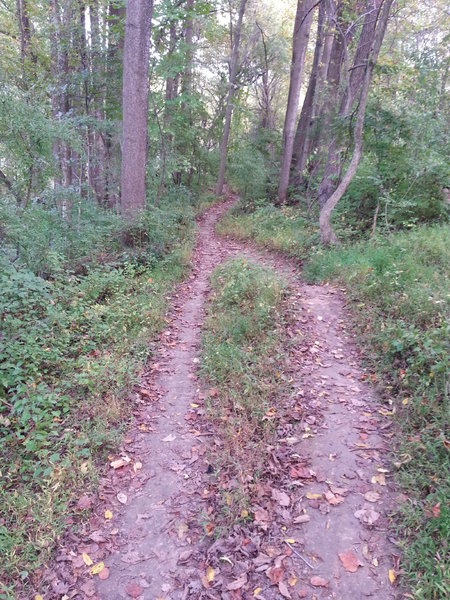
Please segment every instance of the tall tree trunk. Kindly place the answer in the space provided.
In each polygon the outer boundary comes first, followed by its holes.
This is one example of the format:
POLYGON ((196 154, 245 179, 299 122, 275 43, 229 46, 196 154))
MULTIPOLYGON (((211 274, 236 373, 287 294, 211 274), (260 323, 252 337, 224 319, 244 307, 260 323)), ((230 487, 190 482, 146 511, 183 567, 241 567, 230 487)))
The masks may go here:
POLYGON ((226 102, 224 129, 220 147, 220 160, 217 184, 216 185, 216 195, 221 196, 223 192, 227 155, 227 149, 233 110, 233 101, 235 94, 235 85, 238 68, 239 54, 239 47, 242 23, 244 15, 247 0, 241 0, 236 28, 232 37, 233 40, 228 90, 226 102))
MULTIPOLYGON (((193 125, 193 121, 191 103, 191 98, 193 90, 193 64, 194 56, 193 37, 194 23, 193 18, 194 4, 194 0, 187 0, 186 5, 186 18, 184 32, 184 38, 186 49, 185 65, 182 86, 182 93, 185 98, 182 107, 187 113, 189 126, 192 131, 193 125)), ((196 140, 194 139, 190 145, 188 142, 186 150, 188 154, 190 162, 186 183, 188 188, 190 188, 194 171, 194 164, 196 152, 196 140)))
POLYGON ((376 22, 376 27, 373 40, 366 64, 358 106, 357 117, 353 136, 354 144, 353 154, 348 168, 342 180, 336 189, 327 200, 321 209, 319 218, 321 241, 326 245, 338 242, 332 229, 330 221, 332 212, 346 191, 354 176, 360 160, 362 151, 363 131, 367 100, 374 67, 376 63, 383 40, 389 17, 390 10, 394 0, 381 0, 381 5, 378 11, 376 22))
MULTIPOLYGON (((339 116, 342 120, 347 118, 350 110, 354 104, 363 81, 368 58, 372 47, 377 21, 377 15, 381 4, 381 0, 376 0, 374 7, 373 0, 368 0, 365 8, 366 12, 364 21, 354 59, 352 68, 349 74, 346 87, 340 103, 339 116)), ((318 189, 319 206, 322 207, 337 185, 342 167, 342 157, 341 146, 336 136, 332 136, 328 145, 327 159, 323 176, 318 189)), ((342 41, 345 47, 349 40, 342 39, 342 41)))
POLYGON ((128 0, 126 10, 123 80, 123 135, 121 185, 121 208, 124 216, 131 218, 145 207, 146 193, 147 128, 148 114, 148 80, 149 50, 153 4, 153 0, 128 0))
MULTIPOLYGON (((105 110, 107 119, 115 123, 121 118, 122 105, 121 103, 122 73, 124 38, 123 24, 125 20, 125 6, 112 0, 109 4, 108 25, 108 42, 107 61, 106 96, 105 110)), ((114 130, 108 129, 105 136, 106 184, 105 200, 109 207, 117 206, 120 198, 119 188, 120 178, 120 145, 119 141, 120 135, 115 126, 114 130)))
POLYGON ((282 203, 286 201, 292 157, 296 121, 298 112, 301 87, 306 53, 313 14, 314 0, 298 0, 293 36, 293 48, 291 66, 289 91, 283 133, 283 146, 280 179, 278 190, 278 202, 282 203))
POLYGON ((301 181, 303 172, 306 165, 308 146, 308 139, 312 124, 313 110, 318 74, 320 59, 322 52, 324 38, 323 34, 325 14, 325 5, 322 1, 319 8, 316 42, 311 73, 307 91, 300 116, 294 140, 292 159, 291 184, 298 186, 301 181))

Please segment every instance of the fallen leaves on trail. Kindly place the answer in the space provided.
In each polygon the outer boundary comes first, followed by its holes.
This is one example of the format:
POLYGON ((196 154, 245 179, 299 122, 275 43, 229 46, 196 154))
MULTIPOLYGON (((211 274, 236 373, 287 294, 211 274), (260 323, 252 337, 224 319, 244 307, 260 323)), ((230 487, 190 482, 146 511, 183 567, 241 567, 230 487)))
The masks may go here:
POLYGON ((141 586, 134 582, 132 582, 126 585, 125 589, 126 593, 132 598, 137 598, 142 594, 143 590, 141 586))
POLYGON ((380 518, 380 514, 371 508, 367 507, 357 511, 354 514, 355 517, 359 519, 361 523, 371 526, 380 518))
POLYGON ((329 491, 328 490, 325 494, 326 499, 330 505, 335 506, 341 504, 344 500, 345 499, 341 496, 333 494, 333 492, 329 491))
POLYGON ((274 488, 272 490, 272 499, 276 501, 280 506, 287 507, 290 505, 290 498, 288 494, 282 491, 281 491, 274 488))
POLYGON ((127 496, 124 492, 118 492, 117 495, 117 500, 122 504, 126 504, 127 502, 128 497, 127 496))
POLYGON ((315 587, 323 587, 327 588, 329 583, 327 580, 319 576, 312 576, 310 580, 311 585, 315 587))
POLYGON ((305 523, 310 521, 310 516, 306 514, 302 514, 294 518, 294 524, 300 524, 305 523))
POLYGON ((105 566, 103 562, 99 562, 91 568, 90 573, 92 575, 96 575, 100 574, 103 570, 105 566))
POLYGON ((359 566, 362 566, 363 564, 352 549, 350 549, 344 552, 338 554, 339 557, 345 570, 349 572, 353 573, 357 571, 359 566))
POLYGON ((78 510, 86 510, 90 508, 92 503, 92 501, 90 497, 86 495, 84 495, 79 498, 75 508, 78 510))
POLYGON ((290 599, 292 598, 288 589, 287 584, 282 581, 278 584, 278 588, 281 595, 286 598, 290 599))
POLYGON ((109 578, 109 576, 110 572, 108 567, 104 567, 100 572, 98 576, 100 580, 105 580, 109 578))
POLYGON ((206 578, 209 583, 213 581, 214 580, 215 572, 214 570, 210 565, 207 569, 206 574, 206 578))
POLYGON ((237 578, 239 579, 237 579, 226 586, 228 591, 233 591, 241 589, 247 582, 247 575, 248 574, 244 573, 237 578))
POLYGON ((290 470, 290 474, 291 478, 295 479, 299 478, 304 479, 309 479, 315 476, 315 473, 308 468, 303 466, 291 466, 290 470))
POLYGON ((111 520, 113 515, 111 511, 108 509, 107 509, 104 514, 104 518, 107 520, 111 520))
POLYGON ((378 475, 374 476, 371 478, 371 482, 374 484, 378 484, 381 486, 386 486, 386 482, 384 473, 379 473, 378 475))
POLYGON ((396 580, 396 574, 394 570, 393 569, 389 569, 388 573, 388 577, 391 584, 394 584, 396 580))
POLYGON ((124 456, 120 458, 110 462, 110 466, 115 470, 116 470, 123 467, 127 465, 131 462, 131 460, 128 456, 124 456))
POLYGON ((364 496, 367 501, 370 502, 374 503, 379 501, 380 497, 380 494, 377 492, 373 491, 369 491, 364 496))
POLYGON ((306 498, 310 500, 318 500, 322 498, 322 494, 318 493, 307 492, 306 494, 306 498))
POLYGON ((92 566, 93 564, 93 562, 91 558, 87 553, 83 553, 82 556, 83 561, 86 566, 92 566))

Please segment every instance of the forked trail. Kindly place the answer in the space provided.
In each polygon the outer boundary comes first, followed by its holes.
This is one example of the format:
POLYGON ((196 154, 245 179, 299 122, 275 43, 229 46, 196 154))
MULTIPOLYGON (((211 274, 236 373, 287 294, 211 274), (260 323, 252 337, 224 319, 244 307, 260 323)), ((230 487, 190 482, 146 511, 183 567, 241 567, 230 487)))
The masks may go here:
POLYGON ((100 483, 99 503, 88 528, 59 555, 61 564, 71 564, 68 598, 170 600, 210 598, 220 600, 294 598, 353 600, 368 598, 384 600, 400 597, 388 576, 398 559, 395 547, 389 542, 388 521, 389 508, 394 501, 386 457, 392 433, 383 409, 370 384, 366 382, 351 335, 346 332, 343 293, 328 286, 308 286, 300 281, 297 267, 286 259, 216 235, 213 226, 233 200, 232 196, 226 203, 210 208, 200 221, 192 274, 171 300, 172 312, 153 354, 154 358, 136 391, 138 403, 134 428, 128 433, 117 461, 100 483), (214 540, 205 535, 204 522, 208 520, 210 470, 207 457, 214 451, 212 431, 202 429, 202 396, 196 374, 201 328, 211 272, 224 259, 240 255, 275 269, 289 280, 289 301, 298 337, 288 350, 293 392, 288 400, 300 410, 278 442, 291 463, 277 462, 273 482, 262 485, 252 524, 237 526, 226 538, 214 540), (84 552, 107 566, 100 575, 86 576, 86 568, 80 558, 84 552), (292 460, 300 466, 292 471, 292 460))

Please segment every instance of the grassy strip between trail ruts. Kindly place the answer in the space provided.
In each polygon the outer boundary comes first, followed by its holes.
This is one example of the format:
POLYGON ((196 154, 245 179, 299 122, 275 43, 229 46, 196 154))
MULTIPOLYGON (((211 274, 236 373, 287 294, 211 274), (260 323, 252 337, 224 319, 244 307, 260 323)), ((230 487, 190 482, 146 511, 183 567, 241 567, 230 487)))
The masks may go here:
POLYGON ((273 271, 244 260, 237 259, 226 262, 215 270, 212 276, 212 292, 203 334, 201 375, 210 388, 207 401, 207 417, 214 422, 217 443, 212 460, 216 470, 215 474, 221 494, 221 506, 216 517, 216 530, 226 530, 239 520, 248 518, 252 486, 257 483, 267 459, 267 452, 274 440, 275 432, 276 401, 286 383, 281 369, 285 359, 284 318, 283 300, 285 293, 285 285, 273 271))
POLYGON ((98 470, 109 452, 114 450, 130 421, 132 412, 128 395, 150 353, 149 341, 164 327, 169 293, 188 270, 194 234, 194 212, 189 205, 179 204, 149 211, 139 232, 147 240, 141 253, 112 251, 103 265, 94 260, 81 275, 68 267, 46 280, 34 272, 25 263, 0 269, 3 295, 0 307, 2 325, 0 378, 0 599, 15 598, 18 590, 29 583, 38 584, 44 567, 62 531, 68 527, 79 528, 89 507, 89 493, 95 490, 98 470), (159 237, 157 246, 150 241, 155 234, 159 237))
POLYGON ((394 418, 401 432, 393 454, 393 467, 405 497, 397 518, 399 536, 403 541, 403 572, 416 600, 437 600, 450 595, 449 551, 450 521, 448 502, 450 495, 450 447, 448 427, 448 306, 449 298, 448 275, 450 270, 449 227, 445 225, 423 226, 407 232, 400 232, 353 244, 325 250, 310 242, 313 238, 296 208, 279 210, 273 207, 238 217, 229 211, 218 226, 219 232, 238 237, 252 239, 258 243, 305 259, 304 277, 311 282, 334 281, 345 287, 357 334, 369 368, 376 375, 389 406, 387 418, 394 418))

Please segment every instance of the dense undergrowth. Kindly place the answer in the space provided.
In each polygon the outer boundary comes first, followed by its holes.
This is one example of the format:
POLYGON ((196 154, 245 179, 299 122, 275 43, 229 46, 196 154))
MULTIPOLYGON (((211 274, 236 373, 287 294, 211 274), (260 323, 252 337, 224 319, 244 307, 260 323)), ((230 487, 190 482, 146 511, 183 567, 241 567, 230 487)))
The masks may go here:
POLYGON ((134 225, 125 224, 112 213, 89 203, 76 208, 68 222, 51 210, 37 206, 19 212, 5 202, 1 205, 2 229, 2 252, 0 256, 1 297, 0 378, 0 546, 2 554, 0 597, 13 597, 15 584, 28 581, 46 561, 62 530, 73 522, 74 515, 84 513, 76 508, 78 498, 96 486, 98 459, 115 446, 133 414, 127 396, 149 354, 149 341, 164 324, 168 293, 188 269, 194 231, 195 207, 181 189, 156 207, 144 213, 134 225))
POLYGON ((204 378, 211 387, 207 407, 208 416, 214 423, 218 436, 223 443, 215 452, 216 477, 220 481, 221 509, 217 524, 218 528, 228 528, 238 520, 247 518, 252 484, 257 482, 266 460, 266 449, 273 439, 275 429, 273 423, 274 403, 284 382, 279 373, 285 352, 282 325, 284 317, 283 308, 284 284, 273 271, 244 260, 238 259, 229 261, 215 270, 212 277, 212 294, 204 327, 201 371, 204 378))
MULTIPOLYGON (((417 600, 444 598, 449 594, 449 555, 450 517, 447 503, 450 492, 448 401, 448 324, 450 255, 448 249, 449 225, 416 226, 411 230, 381 235, 349 244, 344 241, 354 234, 340 230, 343 246, 326 250, 319 247, 317 231, 296 207, 278 209, 265 203, 249 211, 248 203, 233 208, 217 226, 221 233, 252 239, 258 243, 304 260, 304 277, 311 282, 335 281, 344 286, 368 367, 375 373, 401 433, 393 457, 398 482, 407 496, 397 515, 398 530, 403 541, 403 570, 417 600)), ((335 227, 339 231, 339 222, 349 222, 343 208, 337 218, 335 227)))

